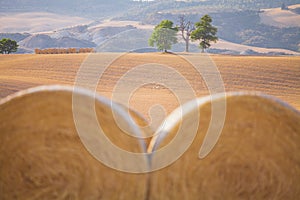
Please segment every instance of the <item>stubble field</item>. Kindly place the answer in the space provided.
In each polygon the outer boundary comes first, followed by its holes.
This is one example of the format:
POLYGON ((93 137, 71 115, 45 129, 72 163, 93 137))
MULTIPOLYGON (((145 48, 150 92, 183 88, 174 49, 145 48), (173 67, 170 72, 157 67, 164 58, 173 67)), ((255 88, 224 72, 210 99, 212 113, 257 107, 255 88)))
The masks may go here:
MULTIPOLYGON (((150 79, 156 80, 160 77, 155 78, 150 76, 160 76, 162 81, 168 78, 169 70, 176 70, 180 75, 186 79, 195 92, 197 96, 201 97, 209 94, 205 81, 192 65, 190 65, 184 58, 190 58, 198 60, 201 65, 211 61, 208 65, 215 64, 223 80, 226 92, 233 91, 252 91, 261 92, 279 98, 300 110, 300 57, 265 57, 243 56, 233 56, 189 54, 176 55, 155 53, 151 54, 117 54, 103 53, 103 54, 92 55, 98 59, 94 62, 99 62, 99 69, 105 67, 107 68, 99 79, 97 88, 97 92, 112 99, 113 91, 119 80, 127 73, 133 70, 138 66, 144 66, 145 69, 149 68, 149 73, 143 71, 137 72, 137 76, 128 78, 128 84, 135 84, 137 90, 133 91, 121 91, 131 93, 130 106, 146 115, 151 105, 160 104, 165 108, 166 113, 170 113, 175 108, 179 105, 176 95, 171 92, 167 87, 153 83, 148 83, 150 79), (151 73, 151 66, 165 66, 170 67, 158 74, 151 73)), ((74 85, 77 73, 80 67, 85 67, 86 63, 91 62, 93 58, 86 54, 71 54, 67 55, 0 55, 0 98, 1 98, 21 90, 36 86, 53 84, 74 85)), ((172 80, 174 88, 184 92, 185 88, 176 80, 172 80)), ((98 70, 97 67, 92 70, 98 70)), ((191 98, 187 97, 186 101, 191 98)))

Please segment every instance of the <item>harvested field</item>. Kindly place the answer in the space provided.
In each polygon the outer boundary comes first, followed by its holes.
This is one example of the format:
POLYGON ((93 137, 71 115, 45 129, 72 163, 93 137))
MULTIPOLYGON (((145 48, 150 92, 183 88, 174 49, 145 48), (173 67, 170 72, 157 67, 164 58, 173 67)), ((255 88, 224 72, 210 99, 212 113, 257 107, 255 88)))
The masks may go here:
MULTIPOLYGON (((275 96, 290 104, 300 110, 300 57, 263 57, 241 56, 225 56, 213 55, 210 56, 218 68, 223 79, 226 91, 256 91, 275 96)), ((87 54, 78 54, 74 55, 0 55, 0 97, 4 97, 17 91, 31 87, 40 85, 59 84, 73 85, 75 80, 76 74, 83 61, 87 58, 87 54)), ((120 77, 129 70, 139 65, 151 63, 165 64, 179 71, 189 82, 195 91, 197 96, 203 96, 208 94, 207 88, 203 80, 189 64, 179 57, 174 55, 152 54, 126 54, 114 61, 99 80, 99 84, 97 88, 98 93, 110 98, 113 89, 120 77)), ((155 103, 161 103, 166 109, 167 113, 169 113, 178 106, 178 102, 170 92, 162 87, 142 87, 134 93, 131 106, 138 111, 147 114, 149 105, 155 103), (165 96, 165 98, 160 97, 165 96)), ((114 59, 118 54, 105 53, 98 55, 105 61, 114 59)), ((131 80, 133 84, 144 79, 145 74, 140 74, 135 80, 131 80)), ((197 54, 190 54, 189 57, 202 57, 197 54)), ((167 74, 160 74, 163 77, 167 74)), ((178 85, 179 90, 181 85, 178 85)))

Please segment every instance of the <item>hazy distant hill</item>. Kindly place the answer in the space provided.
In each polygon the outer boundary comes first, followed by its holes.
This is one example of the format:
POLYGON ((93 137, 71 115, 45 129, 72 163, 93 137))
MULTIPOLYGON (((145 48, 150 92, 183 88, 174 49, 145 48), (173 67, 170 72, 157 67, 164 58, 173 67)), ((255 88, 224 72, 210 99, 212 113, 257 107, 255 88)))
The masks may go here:
MULTIPOLYGON (((300 37, 300 26, 290 27, 289 24, 297 24, 297 19, 292 23, 288 23, 284 25, 277 24, 275 20, 279 19, 284 22, 289 22, 290 19, 285 18, 276 18, 277 15, 271 15, 273 21, 264 21, 264 16, 271 16, 267 13, 262 13, 267 9, 277 7, 276 12, 283 2, 287 6, 294 4, 300 4, 300 0, 205 0, 184 1, 166 0, 160 0, 148 2, 140 2, 129 0, 63 0, 59 1, 47 0, 42 1, 38 0, 13 0, 9 1, 0 1, 0 18, 1 22, 0 33, 0 38, 8 37, 17 40, 22 48, 26 50, 25 52, 31 51, 35 48, 70 47, 95 47, 101 45, 102 51, 120 51, 131 50, 142 47, 147 47, 147 41, 154 25, 165 19, 173 20, 177 25, 179 15, 185 14, 192 22, 196 22, 205 14, 210 14, 213 19, 213 23, 218 29, 218 38, 234 43, 245 45, 267 48, 279 48, 299 51, 300 37), (135 21, 137 22, 127 24, 123 21, 135 21), (149 27, 141 28, 139 22, 149 27), (119 21, 121 25, 117 25, 119 21)), ((293 8, 288 12, 295 20, 300 17, 299 10, 293 8)), ((173 51, 183 51, 182 44, 174 45, 173 51)), ((197 51, 198 50, 196 45, 191 45, 191 51, 197 51)), ((216 52, 220 52, 217 48, 216 52)))
MULTIPOLYGON (((262 17, 264 10, 254 9, 254 6, 250 6, 252 1, 248 1, 249 6, 248 9, 238 9, 234 7, 230 8, 226 7, 222 8, 211 7, 207 8, 204 5, 187 8, 173 9, 168 9, 164 10, 162 8, 156 7, 163 10, 146 14, 141 11, 141 14, 129 14, 121 18, 116 19, 133 20, 140 19, 144 23, 149 24, 147 23, 155 24, 159 23, 162 19, 168 19, 173 21, 178 24, 178 19, 180 15, 184 14, 193 22, 197 21, 205 14, 210 14, 213 19, 213 23, 218 29, 218 36, 223 39, 231 42, 253 46, 268 48, 282 48, 295 51, 299 51, 300 37, 300 24, 296 25, 298 21, 294 19, 300 19, 300 15, 294 11, 294 5, 292 10, 286 12, 290 13, 293 12, 293 15, 287 15, 282 17, 280 22, 279 22, 273 21, 273 24, 265 24, 262 17)), ((156 4, 152 4, 150 7, 154 8, 156 4)), ((167 6, 168 5, 159 3, 156 5, 163 5, 167 6)), ((282 4, 279 2, 277 8, 282 4)), ((227 6, 231 4, 223 4, 227 6)))
POLYGON ((281 8, 263 9, 261 13, 260 14, 261 22, 267 25, 279 27, 279 28, 286 27, 300 27, 300 4, 298 4, 296 5, 288 6, 288 8, 283 10, 281 8))
POLYGON ((31 49, 40 48, 44 49, 45 48, 67 48, 74 47, 78 48, 83 47, 94 47, 96 46, 95 43, 84 40, 79 40, 74 38, 68 37, 64 37, 56 39, 54 38, 49 37, 51 36, 40 34, 36 34, 38 35, 33 35, 21 41, 19 44, 23 47, 31 49))
POLYGON ((108 17, 127 14, 126 13, 132 14, 139 13, 147 13, 160 11, 168 9, 177 10, 196 7, 194 6, 206 6, 218 8, 243 9, 255 9, 279 7, 283 3, 290 5, 300 3, 300 0, 205 0, 207 1, 199 0, 186 1, 164 0, 159 0, 148 2, 147 1, 141 2, 130 0, 61 0, 57 1, 49 0, 12 0, 8 1, 0 1, 0 11, 43 11, 59 13, 78 15, 94 17, 108 17))
POLYGON ((30 34, 28 33, 0 33, 0 38, 9 38, 17 41, 17 42, 21 41, 30 36, 30 34))
POLYGON ((35 11, 31 12, 4 12, 0 14, 1 24, 0 28, 0 32, 23 32, 34 33, 41 32, 50 31, 80 24, 86 24, 92 22, 92 20, 78 16, 73 16, 62 14, 53 13, 47 12, 38 12, 35 11))
POLYGON ((9 1, 0 1, 0 12, 6 11, 23 12, 50 12, 62 14, 67 14, 88 17, 86 16, 93 17, 105 17, 114 16, 126 12, 126 10, 131 4, 131 0, 108 0, 110 1, 104 0, 41 0, 11 0, 9 1))

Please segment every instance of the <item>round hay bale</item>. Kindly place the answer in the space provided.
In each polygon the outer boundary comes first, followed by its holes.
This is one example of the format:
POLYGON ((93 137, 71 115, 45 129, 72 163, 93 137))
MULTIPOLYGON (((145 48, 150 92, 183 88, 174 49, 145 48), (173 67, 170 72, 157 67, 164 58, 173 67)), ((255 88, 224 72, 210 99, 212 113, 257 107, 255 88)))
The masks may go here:
MULTIPOLYGON (((47 86, 23 91, 0 101, 0 199, 122 199, 144 199, 146 188, 146 175, 125 173, 109 168, 94 158, 84 146, 77 133, 72 111, 72 96, 73 92, 84 100, 93 98, 83 91, 78 91, 68 87, 56 86, 47 86)), ((95 108, 99 122, 112 143, 131 152, 145 152, 145 144, 136 138, 124 133, 115 123, 113 113, 107 103, 110 101, 96 95, 95 108)), ((146 124, 145 120, 133 112, 132 113, 137 123, 146 124)), ((86 114, 85 118, 86 126, 89 126, 90 116, 86 114)), ((123 120, 130 127, 137 126, 128 120, 123 120)), ((84 111, 85 107, 78 108, 84 111)))
MULTIPOLYGON (((199 128, 197 134, 190 147, 176 162, 169 166, 152 173, 151 176, 150 199, 164 199, 164 200, 185 199, 299 199, 300 193, 300 113, 289 106, 271 97, 251 94, 232 94, 224 98, 212 97, 212 101, 208 100, 200 105, 200 120, 193 123, 199 123, 199 128), (211 120, 211 102, 218 103, 224 102, 226 99, 226 120, 219 139, 213 149, 207 156, 202 159, 199 158, 199 152, 211 120)), ((185 115, 182 121, 174 122, 173 127, 163 141, 159 141, 158 137, 153 138, 148 150, 153 154, 153 167, 155 163, 157 151, 163 149, 175 136, 178 129, 184 120, 187 120, 185 115)), ((189 129, 186 129, 184 133, 189 134, 189 129)))

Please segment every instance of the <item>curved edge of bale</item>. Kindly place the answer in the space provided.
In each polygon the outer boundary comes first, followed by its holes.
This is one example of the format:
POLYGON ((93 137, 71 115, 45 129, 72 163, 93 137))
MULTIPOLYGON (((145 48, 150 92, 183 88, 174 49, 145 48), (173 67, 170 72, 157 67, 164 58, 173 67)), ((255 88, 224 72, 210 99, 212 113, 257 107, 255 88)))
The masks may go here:
MULTIPOLYGON (((148 146, 147 153, 151 153, 157 150, 160 145, 164 141, 166 137, 170 137, 170 132, 172 132, 176 124, 181 124, 182 118, 186 117, 191 112, 196 109, 200 109, 208 104, 212 105, 211 102, 218 102, 222 101, 226 103, 227 99, 238 97, 249 97, 249 96, 258 98, 268 100, 279 105, 284 109, 286 109, 293 113, 300 115, 300 111, 295 108, 286 102, 276 97, 259 92, 230 92, 226 93, 220 93, 209 96, 202 97, 192 100, 177 108, 173 112, 169 114, 156 131, 148 146), (183 112, 179 111, 182 110, 183 112)), ((170 143, 170 138, 167 139, 170 143)), ((200 112, 200 110, 197 111, 200 112)))
MULTIPOLYGON (((197 133, 189 148, 173 163, 152 173, 150 188, 151 199, 250 199, 296 199, 300 194, 300 156, 299 152, 300 144, 300 112, 280 100, 270 96, 257 93, 230 93, 224 98, 217 95, 212 97, 212 101, 217 103, 226 100, 226 116, 221 135, 213 149, 206 157, 202 158, 198 155, 201 148, 211 121, 211 104, 210 97, 198 100, 200 104, 200 120, 196 122, 190 119, 184 134, 189 135, 189 123, 199 124, 197 133)), ((152 166, 156 167, 156 161, 167 159, 170 155, 159 155, 160 150, 164 150, 173 139, 184 122, 189 115, 184 115, 182 121, 178 120, 164 133, 165 137, 160 141, 155 138, 151 141, 151 145, 148 150, 152 153, 152 166)), ((180 145, 175 147, 179 149, 180 145)))
MULTIPOLYGON (((140 174, 130 174, 110 168, 98 161, 84 146, 77 133, 73 118, 72 107, 72 99, 73 87, 54 85, 56 86, 41 86, 16 93, 0 100, 0 177, 0 193, 2 199, 124 199, 144 198, 146 190, 146 175, 140 174)), ((105 127, 113 136, 106 136, 118 145, 134 152, 145 152, 145 144, 139 140, 127 135, 123 136, 121 130, 111 123, 110 100, 84 89, 76 89, 75 92, 85 98, 96 98, 95 104, 97 117, 102 119, 105 127)), ((133 120, 123 119, 130 127, 134 127, 133 134, 142 134, 133 120)), ((116 105, 117 111, 127 117, 127 110, 123 110, 122 106, 116 105)), ((145 119, 138 118, 142 123, 145 119)), ((85 119, 88 124, 90 119, 85 119)))

